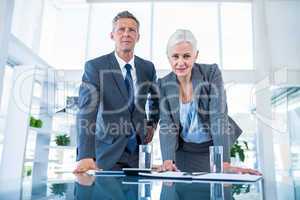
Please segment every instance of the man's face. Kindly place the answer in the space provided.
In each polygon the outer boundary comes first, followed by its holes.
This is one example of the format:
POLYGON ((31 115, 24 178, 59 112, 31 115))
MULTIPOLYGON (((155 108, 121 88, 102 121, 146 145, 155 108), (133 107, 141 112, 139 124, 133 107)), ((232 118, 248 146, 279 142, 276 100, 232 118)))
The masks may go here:
POLYGON ((133 51, 136 43, 138 42, 139 38, 139 34, 137 24, 133 19, 127 18, 121 18, 114 24, 114 28, 112 32, 111 33, 111 40, 112 38, 115 42, 115 46, 117 51, 121 51, 128 52, 133 51))

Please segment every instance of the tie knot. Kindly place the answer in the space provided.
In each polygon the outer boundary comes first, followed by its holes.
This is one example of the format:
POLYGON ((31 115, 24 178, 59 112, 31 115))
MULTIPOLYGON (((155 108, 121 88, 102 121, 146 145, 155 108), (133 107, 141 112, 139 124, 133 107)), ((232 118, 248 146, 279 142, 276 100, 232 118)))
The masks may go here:
POLYGON ((130 73, 130 71, 132 67, 130 64, 126 64, 125 67, 128 73, 129 71, 130 73))

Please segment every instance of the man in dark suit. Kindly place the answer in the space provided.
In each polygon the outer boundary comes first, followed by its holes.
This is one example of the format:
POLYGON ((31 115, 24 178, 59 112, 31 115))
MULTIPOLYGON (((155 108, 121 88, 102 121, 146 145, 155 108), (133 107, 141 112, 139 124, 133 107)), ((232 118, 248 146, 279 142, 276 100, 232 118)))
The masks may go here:
POLYGON ((75 172, 84 172, 90 169, 100 168, 106 170, 119 170, 124 167, 138 167, 138 145, 149 143, 152 139, 153 135, 159 116, 158 110, 159 106, 158 92, 155 86, 156 78, 156 72, 153 63, 134 55, 134 48, 139 39, 139 22, 131 13, 125 11, 119 13, 113 20, 113 29, 111 33, 111 38, 115 43, 115 48, 114 52, 89 61, 86 63, 79 94, 79 111, 77 115, 78 144, 77 149, 78 153, 77 158, 78 162, 75 172), (147 117, 145 110, 145 105, 149 105, 149 110, 147 117))
POLYGON ((97 176, 97 177, 84 174, 77 174, 76 177, 77 179, 75 183, 74 192, 74 199, 79 200, 99 200, 97 199, 106 200, 113 200, 111 199, 120 200, 135 200, 139 199, 138 196, 138 191, 139 185, 136 179, 127 177, 121 177, 97 176), (127 181, 130 184, 126 184, 127 181))

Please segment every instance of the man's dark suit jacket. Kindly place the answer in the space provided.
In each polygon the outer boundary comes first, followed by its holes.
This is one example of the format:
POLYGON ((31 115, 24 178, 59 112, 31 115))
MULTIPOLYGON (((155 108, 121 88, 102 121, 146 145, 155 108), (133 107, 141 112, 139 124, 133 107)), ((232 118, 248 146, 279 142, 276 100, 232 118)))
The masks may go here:
POLYGON ((156 80, 156 72, 153 63, 136 56, 134 57, 134 61, 136 72, 137 84, 135 100, 135 110, 131 113, 128 108, 129 106, 128 94, 122 73, 119 65, 113 52, 111 53, 89 61, 86 63, 79 94, 79 111, 77 115, 77 121, 78 141, 77 149, 78 153, 77 160, 85 158, 95 158, 97 166, 105 170, 111 169, 120 158, 126 147, 133 128, 138 135, 142 144, 146 134, 146 126, 158 123, 159 113, 158 111, 159 105, 158 93, 155 86, 156 80), (147 119, 145 108, 147 100, 149 104, 149 114, 147 119))

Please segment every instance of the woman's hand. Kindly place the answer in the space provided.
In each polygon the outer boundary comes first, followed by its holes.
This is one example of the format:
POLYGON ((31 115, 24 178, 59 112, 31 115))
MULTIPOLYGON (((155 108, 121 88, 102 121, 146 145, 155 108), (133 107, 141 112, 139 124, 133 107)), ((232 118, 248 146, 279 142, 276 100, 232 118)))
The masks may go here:
POLYGON ((258 171, 254 169, 246 168, 232 166, 228 163, 226 161, 223 165, 224 167, 224 171, 229 173, 244 174, 259 175, 261 176, 262 174, 258 171))
POLYGON ((159 173, 160 172, 167 171, 179 171, 176 166, 173 162, 172 160, 166 160, 162 163, 164 164, 158 168, 159 173))

